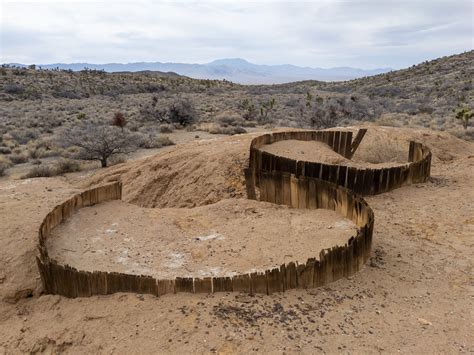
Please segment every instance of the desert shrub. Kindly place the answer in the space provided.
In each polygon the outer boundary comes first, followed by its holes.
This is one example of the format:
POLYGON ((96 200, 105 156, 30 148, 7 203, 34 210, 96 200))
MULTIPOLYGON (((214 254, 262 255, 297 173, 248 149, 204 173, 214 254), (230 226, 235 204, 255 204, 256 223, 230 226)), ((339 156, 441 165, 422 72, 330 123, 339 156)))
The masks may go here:
POLYGON ((123 130, 127 124, 127 121, 124 115, 120 112, 116 112, 113 117, 112 120, 111 125, 114 126, 121 128, 123 132, 123 130))
POLYGON ((397 162, 401 163, 406 162, 408 157, 408 153, 406 145, 401 143, 394 140, 384 140, 382 145, 380 140, 377 140, 371 144, 361 144, 354 155, 353 160, 356 161, 361 161, 376 164, 380 163, 393 162, 397 162))
POLYGON ((23 86, 19 84, 11 83, 12 84, 7 84, 4 89, 6 93, 18 95, 23 93, 25 90, 23 86))
POLYGON ((11 149, 8 147, 4 146, 0 146, 0 154, 2 154, 6 155, 11 154, 11 149))
POLYGON ((25 163, 28 161, 28 157, 26 154, 22 153, 14 153, 9 156, 10 161, 14 164, 20 164, 25 163))
POLYGON ((45 165, 39 165, 32 168, 23 176, 22 175, 22 179, 32 178, 45 177, 50 177, 55 175, 55 170, 53 167, 45 165))
POLYGON ((27 69, 25 68, 19 67, 15 67, 17 68, 14 68, 12 72, 14 74, 12 75, 22 76, 26 76, 27 72, 27 69))
POLYGON ((127 160, 125 155, 117 155, 110 158, 109 165, 111 166, 123 163, 127 160))
POLYGON ((161 146, 166 146, 175 145, 175 144, 169 137, 165 136, 160 136, 159 138, 158 136, 158 141, 163 145, 161 146))
POLYGON ((228 126, 238 126, 244 124, 244 120, 245 121, 242 117, 235 113, 231 112, 221 112, 215 116, 215 122, 220 125, 225 127, 228 126))
POLYGON ((56 164, 55 171, 56 169, 55 174, 58 175, 73 172, 80 171, 80 163, 77 161, 69 159, 60 159, 56 164))
POLYGON ((212 134, 219 134, 232 135, 246 133, 248 132, 242 127, 238 126, 226 126, 226 127, 215 124, 213 124, 208 128, 208 132, 212 134))
POLYGON ((384 114, 375 121, 375 124, 381 126, 399 127, 403 126, 402 125, 400 117, 400 114, 384 114))
POLYGON ((60 156, 62 153, 62 149, 55 147, 47 148, 49 147, 41 147, 37 148, 33 148, 28 152, 30 153, 30 157, 34 159, 43 158, 53 157, 60 156))
POLYGON ((160 133, 172 133, 174 127, 172 125, 168 124, 163 124, 158 127, 160 133))
POLYGON ((1 162, 0 163, 0 176, 4 176, 7 168, 7 166, 1 162))
POLYGON ((179 99, 172 101, 168 107, 168 118, 167 118, 170 123, 175 123, 179 124, 184 127, 191 124, 197 120, 197 113, 195 107, 193 103, 190 99, 184 98, 186 99, 179 99))
POLYGON ((167 90, 166 89, 166 87, 164 85, 160 84, 154 84, 148 83, 144 86, 143 90, 146 92, 151 93, 155 93, 159 92, 167 90))
POLYGON ((59 98, 74 99, 81 99, 81 95, 77 93, 77 92, 73 90, 69 90, 64 88, 58 88, 52 92, 53 97, 59 98))
POLYGON ((0 156, 0 176, 4 176, 6 171, 12 164, 9 160, 5 158, 0 156))
POLYGON ((153 134, 149 134, 147 135, 143 135, 140 140, 139 146, 142 148, 149 149, 160 148, 164 146, 174 145, 175 144, 169 137, 165 136, 158 136, 153 134))
POLYGON ((77 147, 77 153, 76 158, 87 160, 99 160, 102 167, 107 167, 108 159, 115 155, 131 153, 137 149, 139 144, 139 137, 135 134, 127 130, 123 130, 113 126, 88 123, 72 127, 63 131, 58 142, 62 147, 77 147))
POLYGON ((294 108, 298 107, 300 104, 300 100, 296 98, 291 98, 286 101, 285 105, 289 107, 294 108))
POLYGON ((32 129, 18 129, 10 132, 10 133, 12 137, 17 143, 22 144, 27 144, 29 141, 37 139, 39 135, 38 132, 32 129))

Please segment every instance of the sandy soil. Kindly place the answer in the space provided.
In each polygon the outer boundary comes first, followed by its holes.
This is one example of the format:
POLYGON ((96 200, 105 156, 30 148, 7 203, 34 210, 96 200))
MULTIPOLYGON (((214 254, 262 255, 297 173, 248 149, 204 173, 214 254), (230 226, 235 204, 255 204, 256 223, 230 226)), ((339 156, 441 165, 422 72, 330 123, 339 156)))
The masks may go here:
POLYGON ((285 140, 262 146, 261 150, 275 155, 303 161, 316 162, 341 165, 362 168, 383 168, 403 165, 407 163, 406 157, 404 161, 395 156, 389 157, 384 162, 374 163, 365 160, 359 156, 352 160, 348 159, 332 150, 327 144, 321 142, 313 141, 285 140))
POLYGON ((121 164, 88 177, 77 179, 79 186, 84 187, 107 181, 114 181, 120 178, 123 183, 123 200, 145 207, 194 207, 214 203, 224 198, 238 198, 245 197, 245 181, 243 173, 244 166, 248 165, 249 147, 251 139, 259 134, 247 134, 223 138, 215 138, 186 143, 171 147, 157 155, 125 164, 121 164))
POLYGON ((298 210, 276 205, 243 199, 227 199, 211 205, 189 209, 146 209, 119 201, 109 202, 81 210, 64 224, 55 229, 48 243, 48 250, 51 257, 64 264, 68 264, 81 270, 97 270, 149 275, 162 279, 171 279, 178 276, 185 277, 227 276, 269 269, 291 261, 305 262, 309 257, 318 257, 321 250, 346 243, 356 232, 356 224, 332 211, 324 210, 298 210))
MULTIPOLYGON (((402 143, 414 138, 430 146, 434 155, 430 182, 405 187, 385 194, 367 198, 375 213, 373 256, 366 267, 354 277, 337 281, 327 287, 310 290, 295 290, 281 294, 251 297, 234 293, 209 295, 177 294, 158 298, 146 295, 120 294, 79 299, 39 294, 39 278, 34 261, 37 228, 45 213, 77 189, 65 179, 56 178, 0 182, 0 214, 2 227, 0 237, 0 353, 37 352, 92 353, 250 353, 254 352, 291 353, 474 353, 474 293, 473 270, 474 240, 474 182, 472 178, 474 167, 474 146, 441 132, 373 127, 373 137, 362 143, 369 147, 379 137, 392 136, 402 143)), ((215 180, 206 174, 210 186, 216 181, 223 186, 201 192, 207 186, 203 181, 191 179, 199 202, 205 201, 201 197, 212 191, 222 199, 228 198, 226 187, 232 186, 232 179, 222 184, 232 167, 220 166, 216 174, 224 174, 215 180)), ((157 173, 138 160, 120 168, 124 175, 128 174, 129 192, 141 190, 145 193, 145 178, 131 179, 138 170, 149 173, 149 179, 157 173)), ((230 142, 241 136, 214 141, 220 147, 239 146, 230 142)), ((115 167, 97 175, 105 179, 119 173, 115 167)), ((175 190, 177 200, 183 199, 179 193, 193 195, 183 186, 175 190)), ((169 162, 177 177, 186 174, 169 162)), ((236 156, 246 157, 248 152, 235 149, 236 156)), ((165 158, 158 156, 149 159, 151 165, 165 158)), ((174 150, 191 151, 191 146, 174 150)), ((162 189, 164 195, 172 187, 162 189)))

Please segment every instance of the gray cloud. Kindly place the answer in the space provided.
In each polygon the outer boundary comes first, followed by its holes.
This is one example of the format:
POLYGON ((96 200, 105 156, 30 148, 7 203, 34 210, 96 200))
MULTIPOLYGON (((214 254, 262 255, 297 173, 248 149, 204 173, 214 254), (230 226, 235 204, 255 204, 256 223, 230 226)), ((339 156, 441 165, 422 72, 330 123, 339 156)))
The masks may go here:
POLYGON ((377 0, 355 1, 265 1, 251 2, 225 1, 194 2, 148 1, 45 1, 27 2, 5 0, 2 4, 0 62, 48 63, 55 62, 117 62, 150 61, 205 62, 224 57, 242 57, 257 63, 279 64, 286 63, 316 67, 355 66, 364 68, 387 67, 403 67, 425 60, 473 49, 473 6, 471 1, 457 0, 385 1, 377 0))

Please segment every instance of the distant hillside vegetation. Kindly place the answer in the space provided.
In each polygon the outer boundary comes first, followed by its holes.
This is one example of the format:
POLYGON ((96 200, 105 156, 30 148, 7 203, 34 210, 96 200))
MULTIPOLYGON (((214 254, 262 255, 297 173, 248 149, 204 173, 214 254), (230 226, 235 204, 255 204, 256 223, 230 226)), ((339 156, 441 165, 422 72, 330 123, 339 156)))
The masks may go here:
POLYGON ((240 85, 224 80, 205 80, 193 79, 175 74, 150 71, 132 73, 126 72, 108 73, 96 70, 84 70, 76 72, 65 70, 40 70, 32 68, 0 67, 0 136, 7 134, 3 140, 9 142, 1 152, 5 152, 46 137, 54 137, 62 128, 82 122, 108 122, 117 111, 127 119, 129 129, 149 135, 158 134, 163 123, 182 129, 178 121, 169 120, 172 115, 186 115, 187 129, 229 134, 244 132, 249 127, 258 125, 271 127, 276 126, 318 128, 349 125, 363 121, 378 124, 411 127, 421 126, 447 131, 466 139, 473 139, 472 121, 466 131, 455 117, 455 111, 464 108, 472 111, 474 107, 472 84, 474 56, 474 51, 441 58, 416 65, 410 68, 344 82, 303 81, 276 85, 240 85))
MULTIPOLYGON (((201 64, 175 63, 149 62, 95 64, 85 63, 74 63, 70 64, 60 63, 40 65, 41 69, 52 69, 80 71, 86 68, 94 70, 103 70, 107 72, 137 72, 148 71, 173 72, 196 79, 227 80, 242 84, 272 84, 285 83, 308 79, 329 81, 340 80, 347 80, 387 72, 391 68, 369 69, 361 69, 348 67, 322 68, 301 67, 287 64, 279 65, 260 65, 252 63, 240 58, 227 58, 213 61, 209 63, 201 64)), ((14 66, 25 67, 22 63, 14 66)))

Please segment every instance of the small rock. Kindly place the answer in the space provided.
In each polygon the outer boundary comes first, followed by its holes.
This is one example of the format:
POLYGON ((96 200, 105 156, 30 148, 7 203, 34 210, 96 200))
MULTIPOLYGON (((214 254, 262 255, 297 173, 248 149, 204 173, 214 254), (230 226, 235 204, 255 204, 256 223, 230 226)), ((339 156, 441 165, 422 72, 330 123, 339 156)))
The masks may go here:
POLYGON ((421 325, 426 326, 430 326, 433 324, 427 320, 422 318, 418 318, 418 321, 421 325))

